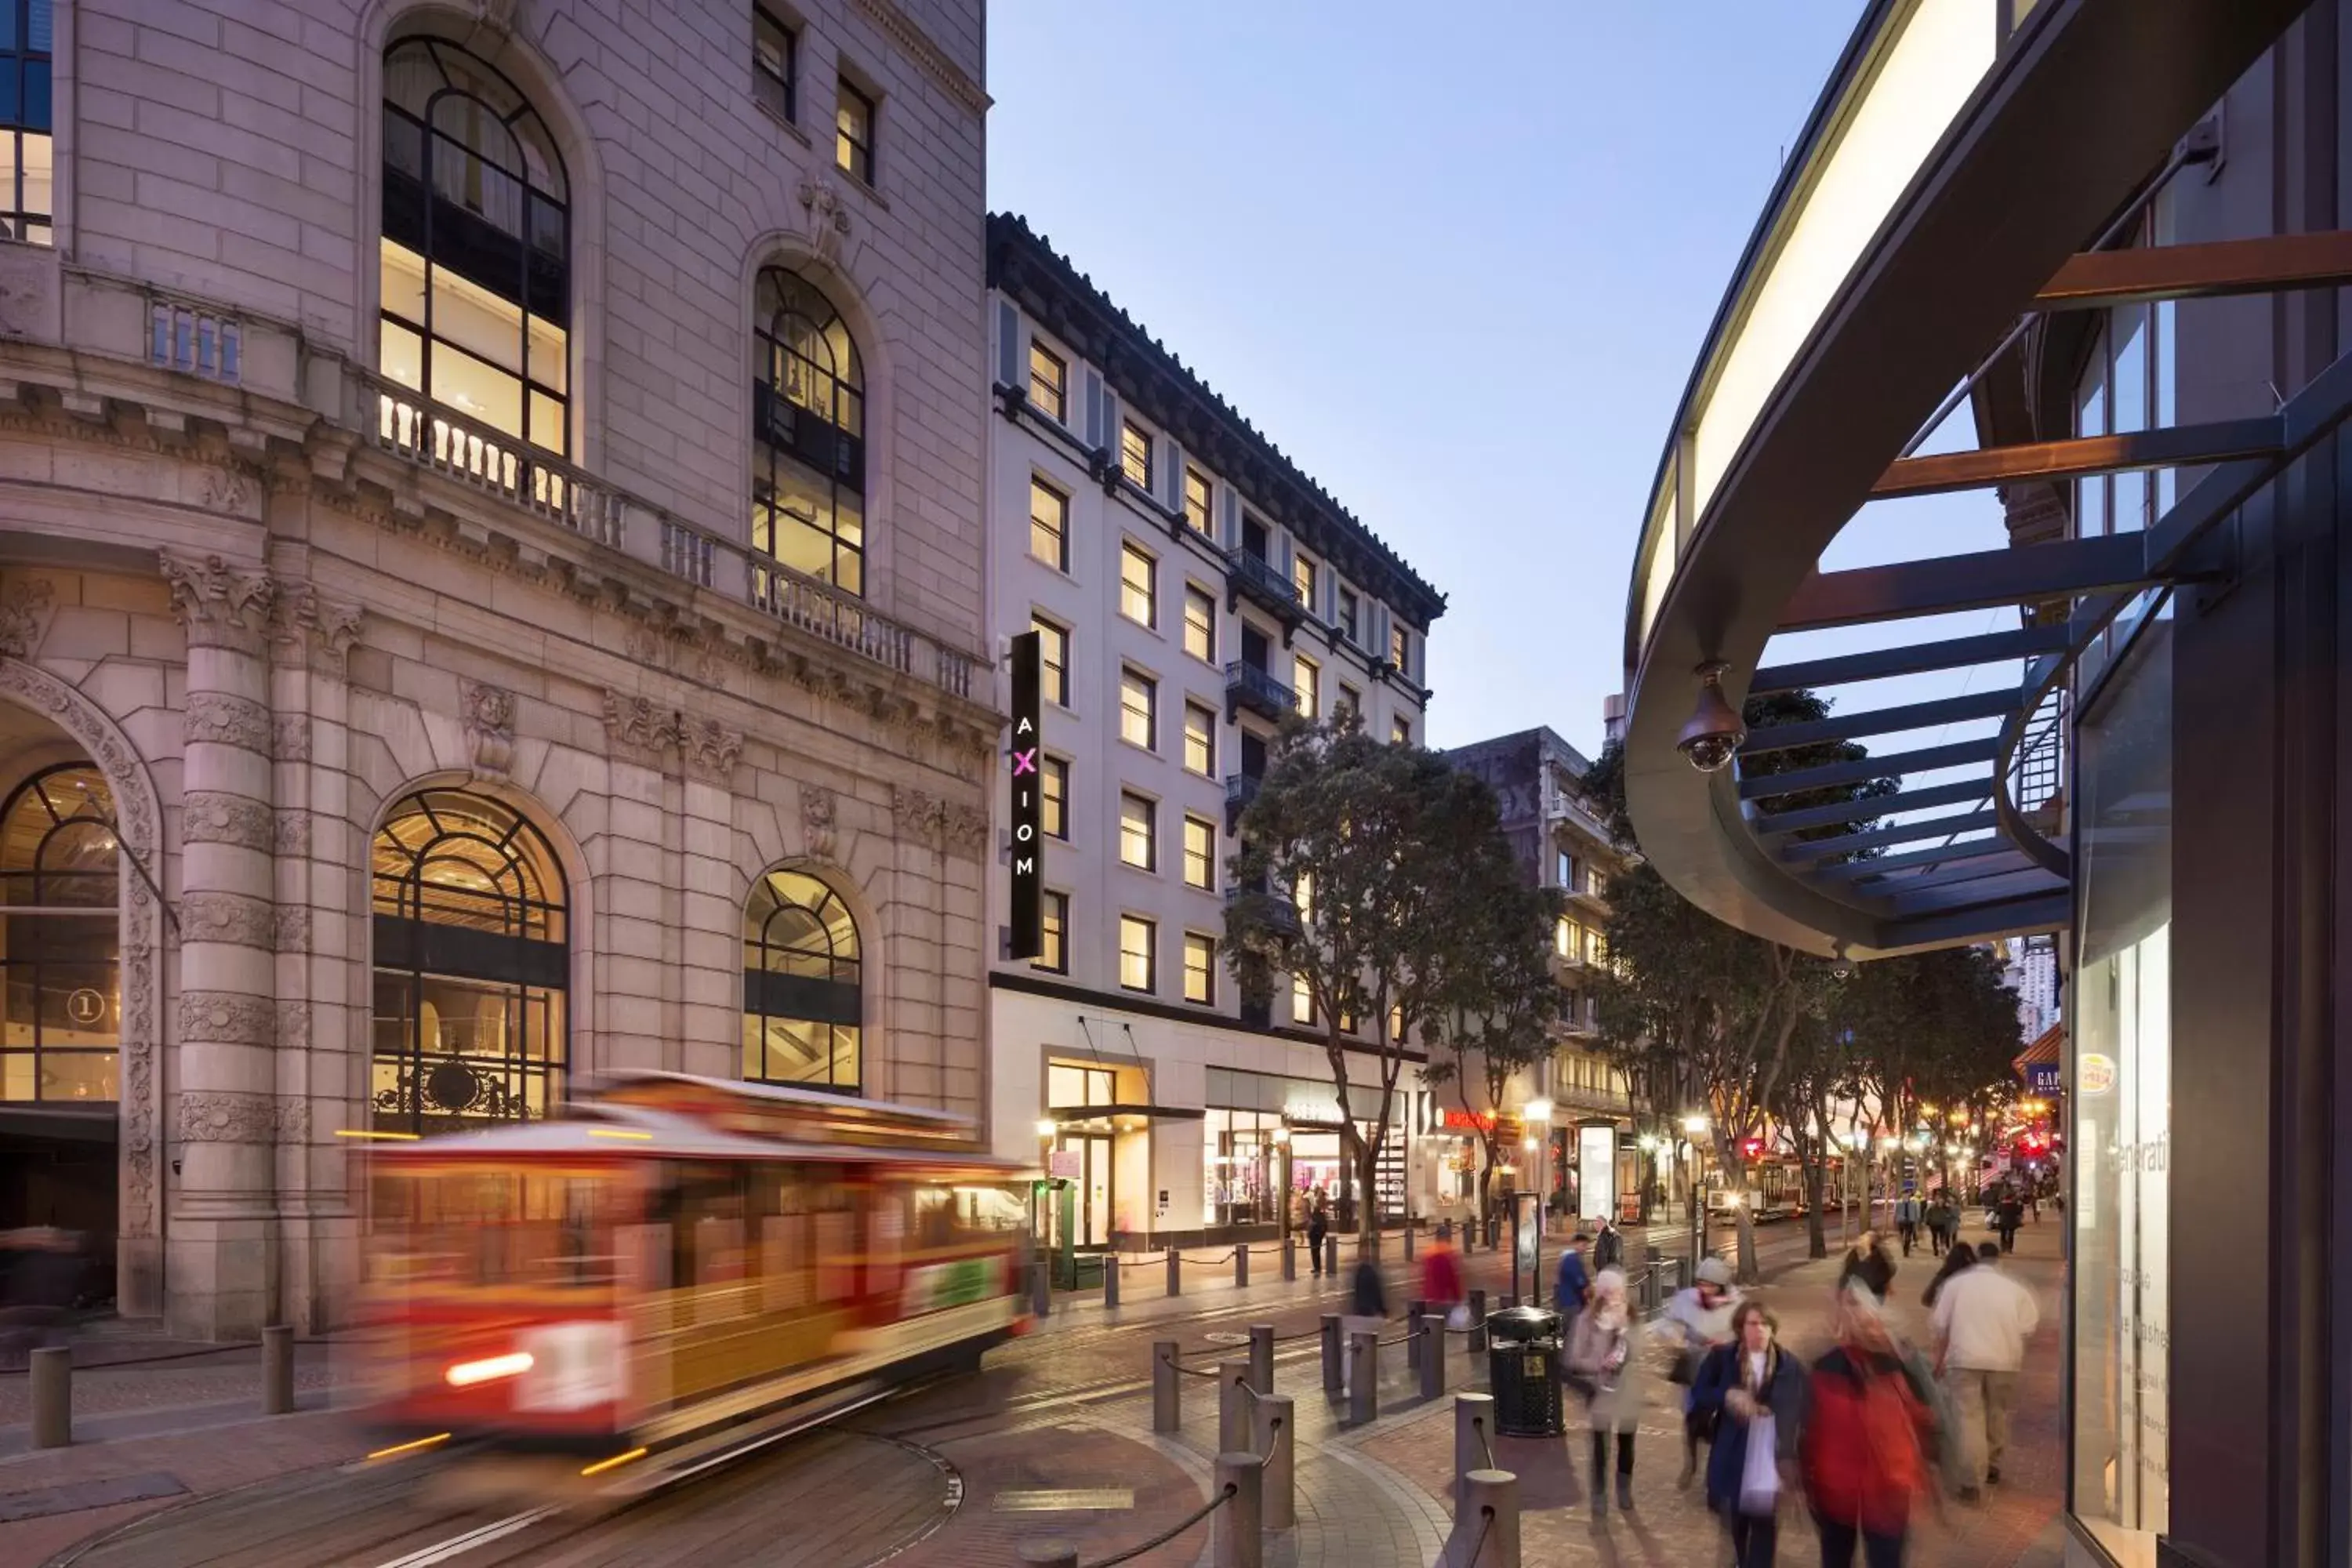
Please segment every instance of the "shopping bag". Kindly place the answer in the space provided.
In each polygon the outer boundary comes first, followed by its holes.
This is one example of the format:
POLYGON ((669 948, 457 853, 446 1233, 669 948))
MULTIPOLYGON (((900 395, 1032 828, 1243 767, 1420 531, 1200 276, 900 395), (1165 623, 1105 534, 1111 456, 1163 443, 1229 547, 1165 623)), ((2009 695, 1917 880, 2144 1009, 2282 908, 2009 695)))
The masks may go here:
POLYGON ((1780 1481, 1776 1450, 1777 1436, 1775 1418, 1769 1410, 1761 1409, 1748 1420, 1738 1504, 1741 1512, 1751 1515, 1768 1515, 1775 1511, 1780 1481))
POLYGON ((1467 1331, 1472 1325, 1470 1311, 1467 1304, 1456 1304, 1448 1313, 1446 1322, 1448 1329, 1456 1331, 1467 1331))

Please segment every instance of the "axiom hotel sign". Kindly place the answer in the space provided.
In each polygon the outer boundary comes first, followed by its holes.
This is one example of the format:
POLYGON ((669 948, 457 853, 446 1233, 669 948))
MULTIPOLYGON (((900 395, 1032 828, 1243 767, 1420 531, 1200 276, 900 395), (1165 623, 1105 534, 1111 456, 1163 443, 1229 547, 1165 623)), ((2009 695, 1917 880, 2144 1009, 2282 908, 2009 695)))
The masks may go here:
POLYGON ((1008 759, 1011 794, 1010 837, 1010 959, 1033 959, 1043 955, 1042 900, 1041 648, 1039 634, 1031 631, 1011 638, 1012 721, 1008 759))

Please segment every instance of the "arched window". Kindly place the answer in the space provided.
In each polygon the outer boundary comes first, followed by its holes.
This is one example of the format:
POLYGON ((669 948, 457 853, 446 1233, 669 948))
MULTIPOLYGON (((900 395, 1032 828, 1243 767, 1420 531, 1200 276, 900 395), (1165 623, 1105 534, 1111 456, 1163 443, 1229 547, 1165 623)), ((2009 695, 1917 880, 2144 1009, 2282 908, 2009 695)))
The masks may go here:
POLYGON ((753 544, 756 549, 800 573, 862 596, 866 588, 864 509, 864 384, 859 353, 839 314, 817 288, 793 272, 770 267, 759 275, 755 321, 760 363, 754 391, 753 544))
POLYGON ((750 1079, 856 1093, 860 1086, 860 1026, 862 1013, 860 941, 853 915, 831 888, 803 873, 778 869, 758 879, 747 903, 744 920, 744 1078, 750 1079))
POLYGON ((0 1017, 0 1101, 111 1101, 116 1100, 120 1016, 118 846, 110 793, 101 773, 87 763, 75 763, 44 771, 18 787, 0 808, 0 978, 5 980, 5 1016, 0 1017))
POLYGON ((385 55, 383 79, 383 200, 379 364, 384 375, 470 417, 559 455, 568 452, 569 193, 563 164, 543 120, 514 85, 485 62, 442 40, 418 37, 397 42, 385 55))
POLYGON ((523 816, 500 802, 463 792, 428 789, 394 805, 373 843, 374 987, 372 1102, 375 1127, 406 1133, 446 1131, 487 1121, 541 1119, 556 1100, 566 1059, 567 897, 562 874, 545 839, 523 816))

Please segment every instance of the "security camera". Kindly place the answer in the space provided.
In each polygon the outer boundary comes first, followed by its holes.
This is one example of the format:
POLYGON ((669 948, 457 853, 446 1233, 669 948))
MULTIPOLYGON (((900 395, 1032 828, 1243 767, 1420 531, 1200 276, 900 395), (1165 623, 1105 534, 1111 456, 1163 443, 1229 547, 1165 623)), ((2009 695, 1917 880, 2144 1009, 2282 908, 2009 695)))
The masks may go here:
POLYGON ((1830 973, 1832 978, 1842 982, 1851 978, 1854 972, 1854 963, 1848 955, 1843 944, 1840 943, 1833 948, 1830 967, 1830 973))
POLYGON ((1701 684, 1694 713, 1680 732, 1675 745, 1696 770, 1712 774, 1729 764, 1748 735, 1739 713, 1727 701, 1719 683, 1727 666, 1718 660, 1699 665, 1696 671, 1701 684))

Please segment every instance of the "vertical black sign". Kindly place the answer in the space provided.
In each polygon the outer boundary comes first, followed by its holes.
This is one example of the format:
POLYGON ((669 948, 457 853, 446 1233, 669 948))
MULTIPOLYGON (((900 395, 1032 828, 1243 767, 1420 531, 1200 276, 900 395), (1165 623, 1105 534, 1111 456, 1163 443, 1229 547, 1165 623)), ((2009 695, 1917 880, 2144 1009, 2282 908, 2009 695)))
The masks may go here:
POLYGON ((1033 959, 1043 954, 1041 653, 1039 635, 1033 631, 1011 638, 1012 721, 1009 756, 1011 795, 1011 829, 1010 958, 1033 959))

